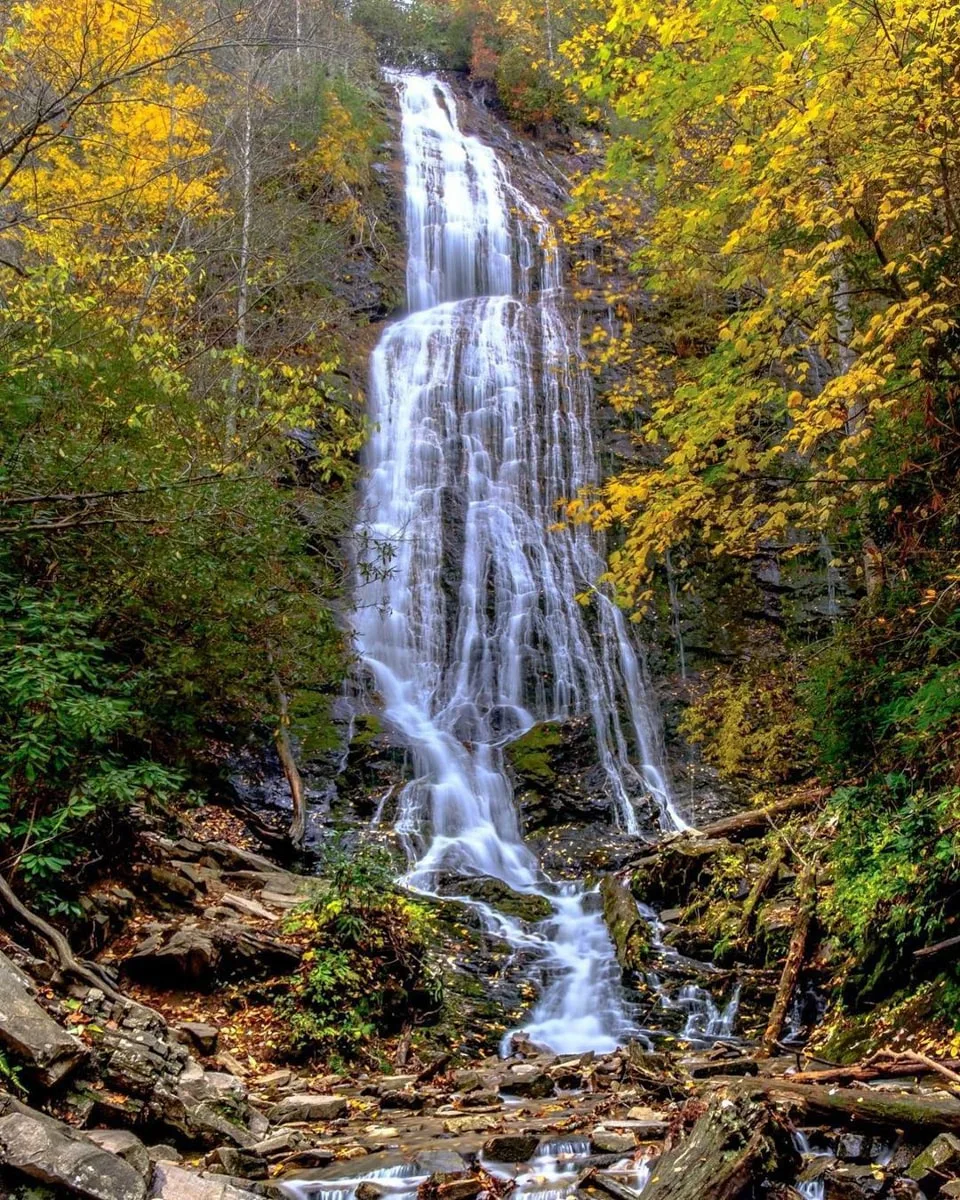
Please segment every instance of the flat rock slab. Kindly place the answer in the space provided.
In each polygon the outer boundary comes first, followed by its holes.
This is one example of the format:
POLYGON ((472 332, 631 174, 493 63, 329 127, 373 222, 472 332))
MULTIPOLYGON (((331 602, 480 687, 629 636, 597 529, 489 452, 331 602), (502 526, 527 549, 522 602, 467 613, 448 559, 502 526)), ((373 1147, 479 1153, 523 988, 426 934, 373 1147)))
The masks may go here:
POLYGON ((44 1184, 65 1190, 90 1200, 145 1200, 146 1181, 130 1163, 51 1120, 14 1112, 0 1120, 0 1163, 44 1184))
POLYGON ((271 1124, 280 1125, 289 1123, 325 1121, 332 1120, 346 1115, 348 1110, 348 1101, 345 1097, 304 1093, 285 1097, 270 1109, 267 1115, 271 1124))
POLYGON ((8 959, 0 953, 0 1045, 12 1052, 16 1059, 22 1060, 41 1083, 48 1087, 56 1085, 87 1057, 88 1051, 80 1041, 60 1026, 31 996, 23 973, 8 959))

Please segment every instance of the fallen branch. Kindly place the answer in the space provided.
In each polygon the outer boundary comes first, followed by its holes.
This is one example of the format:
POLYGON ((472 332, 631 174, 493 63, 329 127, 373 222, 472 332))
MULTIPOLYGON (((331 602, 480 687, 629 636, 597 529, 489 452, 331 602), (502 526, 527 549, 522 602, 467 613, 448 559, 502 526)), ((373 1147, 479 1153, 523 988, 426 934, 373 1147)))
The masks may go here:
POLYGON ((744 940, 752 934, 756 909, 774 880, 785 857, 785 848, 782 842, 777 844, 768 856, 748 895, 742 910, 739 937, 744 940))
POLYGON ((916 1052, 880 1051, 860 1063, 796 1072, 786 1077, 790 1082, 818 1084, 837 1083, 868 1082, 878 1079, 918 1075, 918 1066, 941 1075, 952 1082, 960 1083, 960 1075, 948 1064, 939 1062, 916 1052))
POLYGON ((607 1176, 598 1173, 596 1167, 590 1167, 578 1177, 576 1185, 577 1192, 582 1188, 592 1188, 603 1192, 617 1200, 639 1200, 640 1192, 616 1181, 607 1176))
POLYGON ((928 958, 933 957, 950 950, 960 947, 960 936, 954 936, 949 938, 914 951, 914 958, 922 960, 928 958))
POLYGON ((65 936, 41 917, 26 907, 18 898, 5 877, 0 873, 0 901, 27 928, 40 938, 53 953, 59 968, 65 973, 103 991, 106 996, 116 1001, 130 1001, 127 997, 113 986, 101 968, 95 964, 79 960, 74 954, 65 936))
POLYGON ((775 827, 774 819, 814 808, 823 799, 829 794, 829 790, 821 788, 802 793, 765 808, 748 810, 719 820, 699 829, 697 835, 707 838, 725 838, 735 841, 762 834, 775 827))

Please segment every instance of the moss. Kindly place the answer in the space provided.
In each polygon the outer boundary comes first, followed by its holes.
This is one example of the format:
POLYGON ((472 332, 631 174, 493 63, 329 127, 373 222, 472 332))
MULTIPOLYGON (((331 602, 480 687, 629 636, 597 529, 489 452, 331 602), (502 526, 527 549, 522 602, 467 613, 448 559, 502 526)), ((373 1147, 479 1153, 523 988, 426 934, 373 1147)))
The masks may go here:
POLYGON ((501 913, 531 923, 548 919, 554 910, 551 902, 541 895, 516 892, 501 881, 489 878, 476 878, 470 879, 458 880, 456 885, 458 892, 471 898, 484 902, 501 913))
POLYGON ((380 718, 371 714, 358 716, 355 720, 353 734, 351 740, 351 747, 363 748, 372 746, 383 733, 383 724, 380 718))
POLYGON ((548 786, 556 780, 556 772, 552 764, 552 751, 563 743, 563 736, 558 723, 546 722, 535 726, 507 747, 507 760, 515 775, 530 786, 537 787, 548 786))

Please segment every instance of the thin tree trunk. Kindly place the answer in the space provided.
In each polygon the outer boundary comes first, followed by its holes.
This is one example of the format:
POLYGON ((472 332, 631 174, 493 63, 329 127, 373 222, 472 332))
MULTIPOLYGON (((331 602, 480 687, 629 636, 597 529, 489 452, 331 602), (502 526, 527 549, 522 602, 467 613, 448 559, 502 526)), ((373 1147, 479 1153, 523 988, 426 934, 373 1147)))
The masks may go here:
POLYGON ((239 360, 246 351, 248 342, 248 317, 250 284, 249 275, 253 213, 253 66, 248 60, 246 67, 245 94, 241 143, 241 234, 238 265, 238 281, 235 338, 236 361, 231 372, 225 427, 225 458, 232 459, 238 424, 239 394, 242 367, 239 360))
POLYGON ((292 815, 288 833, 291 842, 295 848, 302 848, 305 839, 307 811, 305 794, 301 777, 293 750, 289 732, 289 701, 278 674, 274 673, 273 682, 277 697, 279 713, 278 727, 275 736, 275 744, 282 768, 290 790, 291 797, 292 815))

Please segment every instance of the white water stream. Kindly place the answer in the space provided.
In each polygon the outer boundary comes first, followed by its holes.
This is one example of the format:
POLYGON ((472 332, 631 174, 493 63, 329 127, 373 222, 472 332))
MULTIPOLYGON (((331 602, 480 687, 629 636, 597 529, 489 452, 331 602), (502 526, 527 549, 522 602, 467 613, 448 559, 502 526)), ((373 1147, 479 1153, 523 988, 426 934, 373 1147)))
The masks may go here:
POLYGON ((525 1030, 534 1041, 560 1052, 612 1049, 629 1032, 613 950, 593 895, 547 880, 522 838, 502 748, 541 720, 591 717, 597 755, 623 831, 639 833, 636 802, 653 796, 665 829, 686 825, 671 798, 643 667, 621 611, 592 584, 603 571, 601 548, 585 528, 551 530, 561 500, 597 478, 588 384, 575 333, 564 314, 559 255, 548 223, 511 181, 493 150, 459 128, 456 101, 448 86, 434 77, 398 76, 406 176, 408 315, 387 328, 371 359, 371 407, 376 430, 370 441, 361 519, 375 546, 389 547, 391 569, 385 580, 361 569, 354 623, 357 645, 386 719, 409 749, 413 777, 399 794, 396 827, 410 858, 407 886, 433 892, 443 877, 489 876, 518 891, 548 896, 555 914, 533 929, 476 903, 488 924, 518 950, 533 951, 542 995, 525 1030), (575 598, 587 590, 593 595, 589 612, 575 598))

